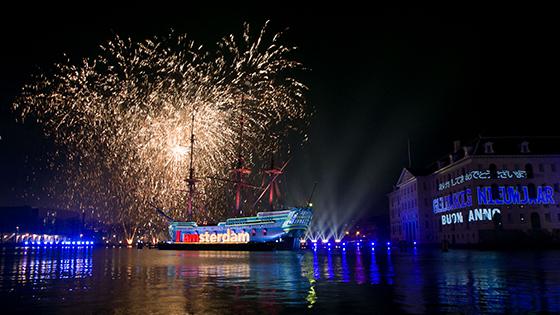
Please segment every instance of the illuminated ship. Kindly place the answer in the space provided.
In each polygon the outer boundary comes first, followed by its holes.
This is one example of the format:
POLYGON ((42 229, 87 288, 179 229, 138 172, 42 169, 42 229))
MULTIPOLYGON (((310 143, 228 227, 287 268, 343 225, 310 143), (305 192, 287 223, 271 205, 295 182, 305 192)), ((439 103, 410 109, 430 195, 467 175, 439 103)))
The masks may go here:
POLYGON ((277 211, 259 212, 256 216, 248 217, 230 218, 213 226, 199 226, 194 222, 171 222, 169 229, 170 241, 161 245, 160 249, 294 249, 299 247, 299 242, 310 224, 313 213, 311 207, 304 207, 277 211))
MULTIPOLYGON (((249 187, 262 190, 262 192, 253 205, 253 209, 267 192, 271 211, 259 212, 255 216, 230 218, 213 226, 200 226, 195 222, 179 222, 168 216, 161 210, 156 208, 159 213, 170 220, 169 231, 170 240, 159 244, 158 249, 213 249, 226 250, 237 249, 241 250, 292 249, 299 248, 301 239, 304 235, 311 221, 313 213, 309 197, 306 207, 296 207, 273 211, 273 199, 279 192, 277 178, 281 175, 288 162, 280 168, 274 167, 274 162, 272 158, 270 168, 263 172, 269 176, 269 184, 265 187, 257 187, 244 182, 244 176, 250 174, 251 170, 245 167, 240 148, 236 166, 232 171, 235 177, 233 180, 217 178, 212 178, 233 183, 236 189, 235 202, 235 213, 242 213, 240 208, 241 192, 242 188, 249 187)), ((192 214, 193 204, 193 197, 196 193, 195 186, 198 180, 194 178, 193 157, 194 135, 191 129, 191 143, 189 176, 186 181, 188 186, 187 206, 189 215, 192 214)), ((243 124, 241 124, 240 142, 242 138, 243 124)))

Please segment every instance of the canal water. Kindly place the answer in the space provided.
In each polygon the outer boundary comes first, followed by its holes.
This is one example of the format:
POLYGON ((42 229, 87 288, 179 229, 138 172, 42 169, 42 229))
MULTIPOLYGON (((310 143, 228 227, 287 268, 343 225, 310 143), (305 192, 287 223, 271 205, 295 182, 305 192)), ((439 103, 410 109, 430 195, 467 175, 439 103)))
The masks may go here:
POLYGON ((307 313, 328 314, 462 313, 514 313, 541 312, 560 313, 560 251, 518 252, 506 252, 459 250, 444 252, 419 248, 403 250, 380 248, 342 251, 256 252, 160 251, 152 249, 86 248, 55 249, 41 248, 0 249, 0 313, 71 314, 281 314, 307 313))

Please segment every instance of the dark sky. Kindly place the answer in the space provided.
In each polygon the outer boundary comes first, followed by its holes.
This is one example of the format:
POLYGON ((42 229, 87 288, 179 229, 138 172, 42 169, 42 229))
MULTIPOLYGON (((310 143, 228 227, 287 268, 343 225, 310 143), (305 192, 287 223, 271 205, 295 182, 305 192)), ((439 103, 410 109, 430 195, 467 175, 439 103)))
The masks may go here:
POLYGON ((269 18, 272 32, 290 27, 285 40, 299 47, 299 57, 310 70, 300 78, 311 88, 307 98, 316 111, 311 125, 310 141, 295 157, 289 168, 290 193, 296 203, 305 198, 315 180, 319 182, 315 199, 318 208, 328 211, 332 208, 353 213, 366 211, 371 214, 385 213, 385 195, 396 181, 402 167, 407 164, 407 137, 411 140, 414 166, 422 167, 448 152, 454 139, 470 140, 479 134, 492 135, 558 135, 559 115, 552 111, 558 107, 558 98, 553 92, 558 80, 550 80, 558 70, 556 42, 551 11, 544 8, 418 6, 414 7, 388 7, 348 4, 333 6, 320 2, 309 8, 283 2, 267 7, 257 4, 240 7, 215 4, 207 7, 184 7, 156 2, 149 5, 79 7, 59 8, 28 6, 3 10, 0 26, 0 175, 0 205, 38 204, 20 195, 30 187, 26 179, 31 176, 48 183, 48 174, 31 174, 51 145, 33 125, 16 123, 9 106, 21 87, 38 68, 48 68, 65 53, 73 57, 92 56, 99 45, 116 34, 140 39, 167 32, 170 28, 190 34, 191 38, 206 44, 212 44, 228 33, 240 33, 244 20, 259 28, 269 18))

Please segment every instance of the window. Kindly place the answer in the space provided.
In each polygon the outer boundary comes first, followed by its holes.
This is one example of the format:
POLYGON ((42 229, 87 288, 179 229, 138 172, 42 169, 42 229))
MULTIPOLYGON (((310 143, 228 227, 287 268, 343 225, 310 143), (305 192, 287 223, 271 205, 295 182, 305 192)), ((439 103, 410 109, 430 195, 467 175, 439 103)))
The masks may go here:
POLYGON ((491 178, 496 179, 497 177, 497 168, 496 164, 490 164, 489 166, 490 176, 491 178))
POLYGON ((551 222, 551 215, 550 213, 546 213, 545 216, 545 221, 547 222, 551 222))
POLYGON ((484 145, 484 153, 486 154, 490 154, 494 153, 493 144, 492 142, 486 142, 484 145))
POLYGON ((537 190, 535 184, 531 183, 528 186, 528 190, 529 198, 534 199, 537 197, 537 190))
POLYGON ((554 186, 554 191, 556 192, 560 192, 560 187, 559 183, 555 183, 554 186))
POLYGON ((508 222, 511 223, 512 222, 512 218, 511 213, 508 213, 507 218, 508 218, 508 222))
POLYGON ((551 166, 551 170, 552 172, 556 172, 556 165, 554 164, 549 165, 551 166))
POLYGON ((529 163, 525 165, 525 170, 527 174, 528 179, 529 178, 533 178, 533 168, 532 164, 529 163))
POLYGON ((530 152, 529 147, 529 143, 527 141, 523 141, 520 146, 520 149, 521 153, 528 153, 530 152))
MULTIPOLYGON (((497 184, 492 184, 491 186, 491 190, 492 198, 498 198, 499 194, 499 188, 497 184)), ((535 195, 536 193, 536 188, 535 190, 535 195)))
POLYGON ((542 172, 540 173, 544 172, 544 166, 541 162, 539 165, 539 172, 542 172))

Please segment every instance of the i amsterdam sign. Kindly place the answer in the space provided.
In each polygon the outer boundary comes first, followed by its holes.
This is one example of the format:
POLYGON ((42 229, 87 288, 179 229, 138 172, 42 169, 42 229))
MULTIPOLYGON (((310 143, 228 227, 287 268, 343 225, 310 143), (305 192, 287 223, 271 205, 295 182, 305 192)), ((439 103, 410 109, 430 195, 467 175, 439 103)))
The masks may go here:
POLYGON ((236 233, 228 229, 227 229, 226 233, 211 233, 206 232, 202 234, 183 234, 181 240, 181 232, 177 231, 176 242, 193 243, 222 243, 220 244, 229 243, 248 243, 250 240, 250 236, 248 232, 236 233))

